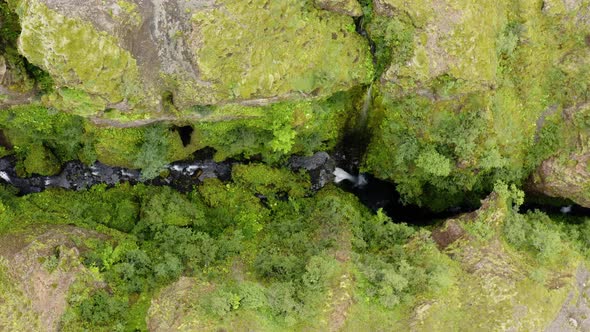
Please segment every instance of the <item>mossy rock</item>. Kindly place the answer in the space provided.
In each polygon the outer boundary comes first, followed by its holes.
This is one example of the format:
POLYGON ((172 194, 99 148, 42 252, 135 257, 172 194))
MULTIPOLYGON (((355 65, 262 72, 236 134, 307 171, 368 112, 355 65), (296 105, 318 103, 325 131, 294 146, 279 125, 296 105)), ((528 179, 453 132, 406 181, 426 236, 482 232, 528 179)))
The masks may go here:
POLYGON ((546 132, 556 131, 553 138, 553 152, 551 156, 543 161, 531 176, 527 184, 529 190, 549 196, 569 199, 576 203, 585 207, 590 207, 590 154, 588 150, 590 146, 590 137, 589 133, 590 123, 590 108, 588 104, 582 104, 567 108, 558 113, 559 117, 558 127, 548 122, 546 132))
POLYGON ((462 203, 468 195, 480 196, 489 191, 497 179, 520 184, 544 160, 570 145, 572 141, 560 142, 563 120, 559 119, 560 111, 584 103, 589 92, 590 49, 586 41, 590 28, 587 8, 579 1, 567 2, 556 1, 544 7, 537 1, 524 0, 489 3, 454 0, 414 1, 380 0, 374 2, 368 31, 377 43, 378 65, 384 68, 376 89, 370 123, 373 138, 366 156, 365 168, 380 177, 397 183, 404 199, 438 209, 462 203))
POLYGON ((361 6, 357 0, 315 0, 316 6, 322 9, 354 17, 358 17, 363 15, 363 11, 361 6))
POLYGON ((54 78, 57 91, 43 100, 48 105, 84 116, 122 122, 141 119, 165 119, 200 118, 199 114, 189 114, 193 106, 236 102, 248 105, 260 105, 280 101, 323 97, 370 82, 372 75, 372 60, 367 41, 357 33, 351 17, 315 8, 311 1, 287 1, 279 4, 256 0, 247 4, 225 1, 167 2, 156 0, 146 2, 108 0, 99 4, 83 1, 65 2, 56 0, 14 0, 22 29, 19 41, 19 51, 32 63, 44 69, 54 78), (107 108, 116 112, 103 113, 107 108))

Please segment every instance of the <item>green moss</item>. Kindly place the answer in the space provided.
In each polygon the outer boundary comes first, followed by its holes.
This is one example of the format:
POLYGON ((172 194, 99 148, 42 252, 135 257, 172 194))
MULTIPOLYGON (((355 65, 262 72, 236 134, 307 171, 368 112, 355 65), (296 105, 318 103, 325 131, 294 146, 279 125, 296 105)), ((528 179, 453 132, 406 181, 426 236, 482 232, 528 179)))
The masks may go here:
POLYGON ((0 309, 0 328, 8 330, 20 330, 24 329, 33 330, 41 330, 40 321, 37 313, 31 309, 31 300, 27 298, 22 289, 19 288, 17 283, 8 275, 7 263, 4 259, 0 259, 0 309))
MULTIPOLYGON (((32 63, 39 66, 49 72, 55 81, 56 85, 82 91, 92 98, 92 102, 85 101, 87 108, 83 113, 97 112, 102 110, 105 103, 117 103, 125 100, 134 104, 143 103, 150 106, 149 97, 144 90, 138 76, 138 71, 136 61, 129 52, 120 48, 116 39, 103 32, 98 32, 89 24, 76 19, 67 18, 49 9, 44 5, 35 0, 19 2, 17 10, 21 18, 22 32, 20 36, 19 48, 21 53, 32 63), (89 53, 89 49, 98 50, 89 53)), ((58 103, 57 106, 72 106, 58 103)))
POLYGON ((232 180, 254 192, 264 195, 272 200, 277 199, 281 197, 274 197, 275 193, 287 195, 292 198, 301 198, 309 193, 309 179, 302 174, 294 174, 286 170, 273 168, 260 164, 255 164, 251 165, 237 165, 232 168, 232 180))
POLYGON ((141 15, 138 10, 137 5, 134 3, 122 0, 118 0, 117 4, 121 11, 117 13, 113 13, 112 16, 122 24, 131 26, 136 27, 140 27, 142 23, 142 19, 141 15))
POLYGON ((34 173, 46 175, 52 175, 59 170, 62 163, 78 158, 82 144, 83 128, 83 123, 82 119, 46 109, 38 105, 31 105, 14 107, 0 113, 0 127, 20 160, 24 162, 22 170, 23 175, 34 173))
POLYGON ((100 99, 93 98, 88 94, 86 92, 74 89, 62 88, 52 94, 45 97, 45 104, 49 105, 58 109, 71 112, 73 114, 81 116, 90 116, 95 114, 98 110, 102 110, 106 108, 106 103, 100 99))
POLYGON ((219 99, 248 99, 280 96, 284 98, 292 95, 301 96, 325 96, 359 84, 368 83, 372 76, 372 64, 368 46, 361 36, 348 29, 353 23, 352 18, 316 9, 309 1, 289 1, 278 4, 257 0, 247 5, 226 0, 219 3, 223 7, 195 13, 192 19, 196 26, 194 39, 199 41, 199 47, 194 49, 202 79, 212 82, 219 99))
POLYGON ((335 145, 349 123, 355 117, 356 113, 354 106, 358 91, 353 91, 338 93, 327 99, 319 101, 289 102, 278 103, 261 107, 248 107, 237 105, 227 105, 216 108, 210 116, 212 120, 220 117, 220 121, 194 123, 195 132, 192 137, 200 149, 207 146, 217 149, 215 159, 222 160, 231 157, 243 156, 249 158, 260 154, 266 161, 273 162, 292 154, 311 154, 316 151, 330 149, 335 145), (222 117, 230 117, 231 120, 223 120, 222 117))
POLYGON ((556 153, 560 146, 569 146, 573 140, 563 138, 569 136, 559 116, 560 111, 585 99, 588 92, 587 71, 588 65, 581 54, 588 54, 584 39, 590 27, 575 27, 576 11, 547 15, 535 1, 506 2, 492 5, 455 0, 437 2, 433 7, 421 2, 381 1, 388 5, 373 9, 369 32, 380 44, 392 46, 391 54, 402 54, 401 60, 393 56, 390 67, 381 78, 370 124, 373 136, 366 158, 366 168, 382 178, 393 180, 408 201, 444 207, 465 198, 466 192, 478 195, 490 190, 496 179, 519 182, 528 176, 542 160, 556 153), (411 45, 386 38, 388 29, 407 26, 404 20, 410 20, 416 26, 411 45), (437 171, 433 169, 425 173, 424 153, 434 151, 450 161, 437 171), (392 18, 390 8, 407 14, 392 18))

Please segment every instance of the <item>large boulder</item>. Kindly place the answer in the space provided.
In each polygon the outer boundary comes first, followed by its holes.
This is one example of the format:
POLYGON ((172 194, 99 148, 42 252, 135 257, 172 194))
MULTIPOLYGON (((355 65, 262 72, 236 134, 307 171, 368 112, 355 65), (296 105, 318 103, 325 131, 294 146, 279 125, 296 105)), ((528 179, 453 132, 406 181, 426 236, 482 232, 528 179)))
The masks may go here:
POLYGON ((17 15, 12 11, 5 1, 0 4, 0 109, 8 106, 27 103, 33 100, 35 93, 35 82, 29 72, 22 57, 17 53, 16 42, 20 29, 17 15))
POLYGON ((100 117, 105 109, 110 109, 109 118, 166 118, 178 111, 188 111, 178 117, 191 116, 190 109, 195 106, 235 102, 251 105, 264 104, 277 101, 327 96, 370 81, 372 77, 372 66, 368 43, 356 32, 352 18, 316 8, 307 1, 268 2, 259 0, 248 2, 197 0, 106 1, 22 0, 16 2, 22 29, 19 41, 19 50, 29 61, 50 73, 59 89, 45 100, 58 108, 74 111, 86 116, 100 117))

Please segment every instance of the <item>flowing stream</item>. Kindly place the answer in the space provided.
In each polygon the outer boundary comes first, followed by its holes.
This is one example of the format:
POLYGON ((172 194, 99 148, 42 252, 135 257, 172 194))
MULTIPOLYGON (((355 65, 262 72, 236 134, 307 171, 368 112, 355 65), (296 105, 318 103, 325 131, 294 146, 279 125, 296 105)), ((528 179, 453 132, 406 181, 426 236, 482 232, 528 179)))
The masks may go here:
MULTIPOLYGON (((208 178, 217 178, 223 181, 231 181, 231 170, 236 161, 216 162, 211 159, 204 159, 172 163, 166 167, 167 171, 165 176, 146 181, 142 180, 138 170, 107 166, 98 162, 88 166, 77 161, 66 163, 60 174, 53 176, 34 176, 26 178, 18 177, 15 170, 16 160, 12 157, 0 158, 0 183, 8 184, 16 188, 21 196, 42 191, 48 188, 62 188, 72 190, 82 190, 97 184, 113 185, 127 181, 132 184, 143 183, 160 186, 170 186, 181 192, 188 192, 208 178)), ((394 184, 375 178, 369 174, 352 173, 342 168, 357 169, 354 165, 343 165, 342 162, 355 158, 343 158, 340 152, 334 154, 338 159, 325 152, 319 152, 310 157, 293 156, 287 166, 294 170, 305 169, 310 175, 313 190, 317 191, 329 183, 334 182, 343 189, 356 195, 363 204, 374 211, 381 209, 396 222, 405 222, 417 225, 432 225, 435 221, 452 217, 459 214, 474 211, 478 207, 457 207, 436 213, 424 207, 402 204, 394 184)), ((523 211, 538 209, 551 214, 563 213, 578 216, 590 216, 590 209, 575 205, 567 205, 555 206, 551 205, 525 204, 522 209, 523 211)))

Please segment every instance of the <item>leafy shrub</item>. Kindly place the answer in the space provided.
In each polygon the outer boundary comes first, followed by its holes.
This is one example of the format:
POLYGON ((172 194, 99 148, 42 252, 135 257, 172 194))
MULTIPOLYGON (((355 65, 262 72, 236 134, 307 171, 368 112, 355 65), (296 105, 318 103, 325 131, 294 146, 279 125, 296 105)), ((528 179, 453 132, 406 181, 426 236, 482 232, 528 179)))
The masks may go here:
POLYGON ((270 286, 267 290, 268 304, 269 302, 270 309, 275 315, 280 316, 285 316, 295 314, 299 308, 299 304, 295 296, 295 288, 293 284, 289 282, 278 282, 270 285, 270 286))
POLYGON ((116 299, 110 295, 104 290, 99 290, 93 294, 90 298, 82 301, 79 306, 80 317, 92 325, 96 325, 100 326, 111 325, 121 320, 127 308, 127 304, 124 302, 116 299))
POLYGON ((515 215, 507 219, 504 225, 503 231, 506 241, 517 248, 531 251, 539 260, 551 263, 555 261, 564 248, 559 230, 555 228, 554 224, 547 215, 542 212, 536 210, 525 215, 515 215))
POLYGON ((237 310, 240 306, 241 297, 237 294, 220 289, 218 289, 208 296, 205 306, 211 313, 219 317, 223 317, 233 310, 237 310))
POLYGON ((246 309, 260 309, 268 306, 267 299, 264 287, 257 283, 246 281, 242 281, 238 286, 238 292, 242 300, 240 302, 240 306, 246 309))
POLYGON ((334 273, 338 265, 336 260, 334 258, 322 255, 317 256, 312 256, 306 266, 306 272, 301 276, 303 286, 306 291, 323 291, 327 287, 327 283, 334 273))
POLYGON ((134 160, 134 167, 142 169, 141 176, 145 179, 152 179, 159 175, 159 174, 168 162, 167 157, 169 146, 168 138, 165 127, 157 125, 147 127, 144 131, 142 143, 139 148, 139 151, 134 160))

